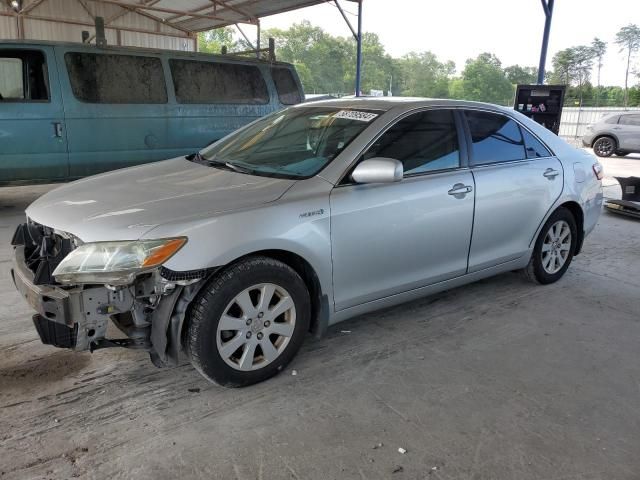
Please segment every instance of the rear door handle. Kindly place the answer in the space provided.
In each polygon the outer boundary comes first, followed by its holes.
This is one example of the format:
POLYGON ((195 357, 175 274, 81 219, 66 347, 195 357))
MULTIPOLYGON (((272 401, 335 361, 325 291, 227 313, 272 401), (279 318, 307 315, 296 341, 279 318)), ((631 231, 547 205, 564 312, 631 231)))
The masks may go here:
POLYGON ((449 195, 456 196, 457 198, 461 198, 472 191, 473 189, 471 186, 462 184, 463 183, 458 183, 453 186, 448 192, 449 195))
POLYGON ((549 179, 553 179, 561 173, 555 169, 549 168, 548 167, 542 175, 549 179))
POLYGON ((61 122, 53 122, 54 132, 54 136, 60 138, 62 137, 63 133, 62 126, 61 122))

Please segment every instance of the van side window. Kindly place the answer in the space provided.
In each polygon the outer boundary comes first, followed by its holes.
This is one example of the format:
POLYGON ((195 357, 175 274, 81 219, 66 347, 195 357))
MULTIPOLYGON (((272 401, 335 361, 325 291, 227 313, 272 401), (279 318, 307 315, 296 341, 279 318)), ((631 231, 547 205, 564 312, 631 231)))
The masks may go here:
POLYGON ((167 95, 162 66, 159 58, 142 56, 70 52, 65 54, 65 61, 74 96, 82 102, 108 104, 162 104, 167 102, 167 95))
POLYGON ((475 111, 465 111, 472 139, 472 164, 481 165, 518 160, 527 159, 522 135, 518 123, 503 115, 489 112, 475 111))
POLYGON ((281 103, 285 105, 293 105, 302 102, 300 91, 292 73, 288 68, 274 67, 271 70, 271 74, 281 103))
POLYGON ((205 104, 228 103, 253 104, 266 104, 270 101, 268 90, 260 69, 255 66, 249 65, 175 59, 170 59, 169 63, 173 80, 177 102, 185 104, 205 104))
POLYGON ((44 54, 39 51, 19 50, 0 50, 0 101, 11 102, 49 101, 48 78, 44 54))

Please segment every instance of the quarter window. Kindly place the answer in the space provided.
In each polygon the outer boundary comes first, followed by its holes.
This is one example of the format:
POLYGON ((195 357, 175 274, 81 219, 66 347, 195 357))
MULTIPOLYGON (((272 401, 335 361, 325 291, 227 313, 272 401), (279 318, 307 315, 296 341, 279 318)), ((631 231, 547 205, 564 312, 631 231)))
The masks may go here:
POLYGON ((640 126, 640 115, 624 115, 620 116, 619 124, 627 125, 640 126))
POLYGON ((270 100, 268 90, 262 74, 258 67, 250 65, 171 59, 169 62, 175 88, 176 99, 179 103, 192 104, 236 103, 245 104, 266 104, 270 100))
POLYGON ((302 101, 301 94, 292 72, 288 68, 275 67, 271 69, 272 77, 281 103, 285 105, 291 105, 299 103, 302 101))
POLYGON ((403 162, 405 175, 416 174, 459 167, 460 163, 460 158, 457 132, 453 112, 449 110, 430 110, 411 115, 399 121, 382 135, 368 150, 363 158, 384 157, 392 158, 403 162))
POLYGON ((16 102, 49 101, 48 82, 45 58, 43 53, 39 51, 21 50, 2 50, 0 54, 0 102, 16 102))
POLYGON ((551 152, 532 134, 528 130, 521 128, 522 133, 524 138, 525 147, 526 147, 527 158, 540 158, 552 156, 551 152))
POLYGON ((505 116, 489 112, 469 111, 466 114, 472 139, 472 160, 474 165, 482 165, 508 161, 527 159, 521 131, 517 123, 505 116))
POLYGON ((162 66, 159 58, 151 57, 124 55, 71 52, 65 54, 65 61, 73 93, 78 100, 89 103, 116 104, 160 104, 168 102, 162 66))

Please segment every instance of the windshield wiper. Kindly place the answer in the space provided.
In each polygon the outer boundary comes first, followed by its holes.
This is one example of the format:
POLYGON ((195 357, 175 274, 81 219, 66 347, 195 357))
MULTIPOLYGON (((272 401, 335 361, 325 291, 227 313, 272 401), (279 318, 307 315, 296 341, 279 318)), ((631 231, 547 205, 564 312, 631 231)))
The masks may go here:
MULTIPOLYGON (((228 168, 237 172, 241 173, 250 174, 254 172, 252 169, 234 164, 230 162, 224 162, 224 165, 228 168)), ((219 163, 223 163, 221 162, 216 162, 219 163)))

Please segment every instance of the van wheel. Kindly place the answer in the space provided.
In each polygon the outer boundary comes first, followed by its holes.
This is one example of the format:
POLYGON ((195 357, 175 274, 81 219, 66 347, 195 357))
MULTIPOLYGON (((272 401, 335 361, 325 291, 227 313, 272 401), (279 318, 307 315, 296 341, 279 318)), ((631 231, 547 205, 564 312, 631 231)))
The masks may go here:
POLYGON ((607 136, 604 136, 597 139, 593 144, 593 149, 595 154, 600 157, 610 157, 615 151, 617 147, 615 139, 607 136))
POLYGON ((562 277, 568 268, 574 255, 577 243, 577 229, 575 220, 572 214, 568 209, 561 207, 552 214, 544 225, 536 241, 530 262, 523 271, 525 278, 535 283, 544 284, 554 283, 562 277))
POLYGON ((310 300, 308 291, 301 277, 287 265, 271 258, 255 256, 237 263, 215 276, 196 298, 190 311, 185 339, 185 348, 194 367, 209 380, 221 386, 234 387, 246 386, 268 379, 282 370, 291 360, 300 348, 310 324, 310 300))

